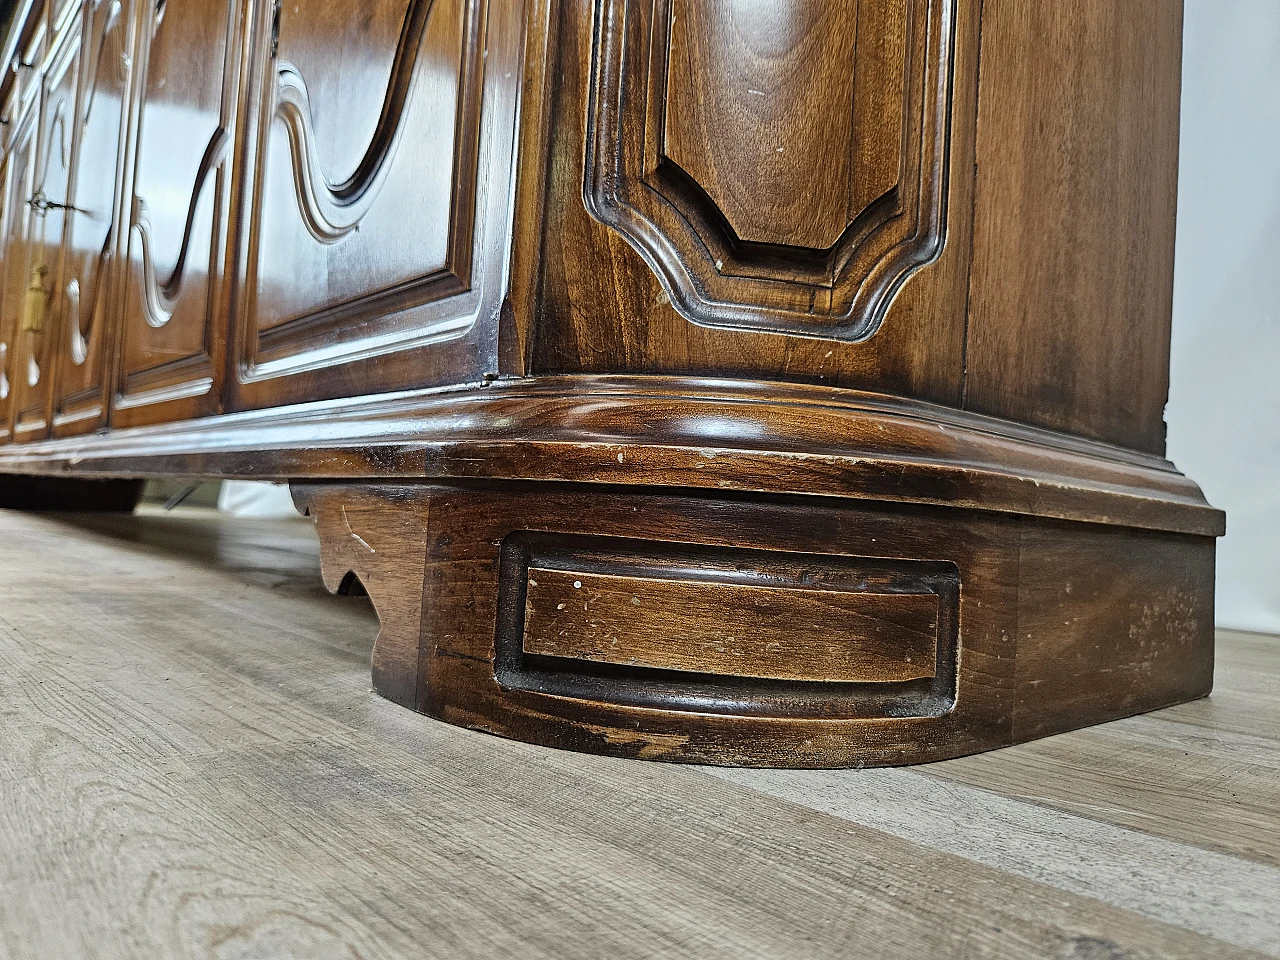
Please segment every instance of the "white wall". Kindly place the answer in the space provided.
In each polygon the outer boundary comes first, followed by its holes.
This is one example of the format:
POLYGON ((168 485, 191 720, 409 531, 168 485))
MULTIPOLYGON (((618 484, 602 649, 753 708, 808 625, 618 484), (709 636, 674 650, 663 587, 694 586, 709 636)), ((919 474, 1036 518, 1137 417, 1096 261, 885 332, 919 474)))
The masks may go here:
POLYGON ((1228 535, 1218 544, 1217 615, 1219 626, 1280 633, 1280 0, 1186 0, 1180 181, 1170 400, 1167 410, 1169 458, 1200 484, 1211 502, 1228 512, 1228 535))

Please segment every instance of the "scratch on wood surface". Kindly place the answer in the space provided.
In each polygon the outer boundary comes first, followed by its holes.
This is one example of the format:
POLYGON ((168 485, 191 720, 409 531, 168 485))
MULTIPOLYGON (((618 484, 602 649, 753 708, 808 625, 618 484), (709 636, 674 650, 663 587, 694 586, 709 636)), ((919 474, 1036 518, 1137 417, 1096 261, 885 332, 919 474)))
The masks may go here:
POLYGON ((377 551, 366 541, 356 533, 355 533, 350 524, 345 507, 343 504, 341 511, 344 522, 349 535, 367 549, 371 553, 375 555, 377 551))
POLYGON ((689 742, 689 736, 681 734, 646 733, 638 730, 625 730, 596 724, 583 724, 584 728, 603 737, 609 744, 632 745, 641 745, 636 755, 640 759, 653 759, 678 750, 689 742))

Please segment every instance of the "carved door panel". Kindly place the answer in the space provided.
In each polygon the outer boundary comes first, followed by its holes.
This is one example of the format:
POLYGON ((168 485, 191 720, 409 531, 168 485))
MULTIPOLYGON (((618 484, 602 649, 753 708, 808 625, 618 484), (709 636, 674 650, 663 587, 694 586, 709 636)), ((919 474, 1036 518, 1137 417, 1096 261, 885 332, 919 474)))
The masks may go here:
POLYGON ((35 215, 28 201, 34 191, 35 156, 39 100, 37 86, 28 98, 15 91, 4 113, 8 138, 3 166, 3 208, 0 223, 3 234, 0 238, 0 422, 1 442, 8 439, 11 425, 11 414, 18 382, 28 375, 28 368, 19 363, 21 341, 25 336, 21 329, 23 303, 32 265, 31 232, 35 215))
POLYGON ((225 337, 221 331, 224 258, 235 111, 235 31, 237 4, 232 0, 140 0, 138 14, 140 99, 124 297, 123 370, 112 421, 120 426, 205 415, 219 410, 225 337))
MULTIPOLYGON (((38 330, 20 330, 16 338, 16 367, 20 374, 13 383, 14 440, 38 439, 48 434, 54 367, 62 340, 58 333, 52 293, 57 287, 71 180, 76 111, 76 87, 81 35, 78 21, 73 21, 54 47, 44 67, 35 150, 34 177, 28 203, 32 210, 28 235, 31 244, 30 265, 23 291, 34 279, 46 289, 44 313, 38 330)), ((27 313, 19 300, 19 314, 27 313)))
POLYGON ((528 146, 519 211, 544 208, 543 261, 536 273, 512 279, 519 319, 537 330, 533 367, 539 371, 615 370, 756 375, 908 392, 958 401, 962 364, 976 85, 976 4, 970 0, 609 0, 546 0, 543 20, 530 35, 531 91, 523 140, 528 146))
MULTIPOLYGON (((9 184, 10 166, 10 157, 5 143, 5 152, 0 158, 0 446, 8 441, 10 381, 9 360, 9 345, 12 335, 8 328, 8 318, 4 308, 5 269, 8 264, 10 231, 10 188, 9 184)), ((11 104, 13 98, 7 98, 5 103, 0 105, 7 123, 12 117, 11 104)))
POLYGON ((257 7, 257 122, 251 143, 248 230, 241 240, 246 273, 238 303, 240 338, 234 404, 248 406, 420 386, 471 378, 494 369, 509 195, 512 104, 481 108, 488 77, 498 78, 489 94, 508 96, 516 89, 514 32, 507 25, 519 5, 507 0, 368 0, 354 17, 350 6, 322 0, 294 0, 257 7))
POLYGON ((113 263, 118 240, 120 159, 130 72, 127 11, 121 0, 86 0, 82 8, 83 54, 79 95, 74 116, 73 168, 60 269, 51 302, 49 331, 57 364, 53 435, 79 434, 99 427, 105 421, 107 376, 118 311, 113 263))

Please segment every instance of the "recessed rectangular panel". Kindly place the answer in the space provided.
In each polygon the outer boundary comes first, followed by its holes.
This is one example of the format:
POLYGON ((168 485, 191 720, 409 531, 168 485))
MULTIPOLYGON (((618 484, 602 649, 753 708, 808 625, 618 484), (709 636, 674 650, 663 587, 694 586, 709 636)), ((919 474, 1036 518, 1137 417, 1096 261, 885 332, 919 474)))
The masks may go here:
POLYGON ((562 696, 690 711, 732 712, 785 703, 802 715, 864 717, 939 716, 954 707, 959 629, 959 571, 952 562, 731 549, 710 545, 517 532, 503 539, 494 673, 504 687, 562 696))
POLYGON ((530 568, 527 580, 523 649, 526 653, 641 667, 768 679, 825 682, 901 682, 935 677, 939 597, 933 593, 887 593, 841 589, 809 589, 793 584, 768 585, 681 577, 677 571, 658 571, 646 576, 530 568))

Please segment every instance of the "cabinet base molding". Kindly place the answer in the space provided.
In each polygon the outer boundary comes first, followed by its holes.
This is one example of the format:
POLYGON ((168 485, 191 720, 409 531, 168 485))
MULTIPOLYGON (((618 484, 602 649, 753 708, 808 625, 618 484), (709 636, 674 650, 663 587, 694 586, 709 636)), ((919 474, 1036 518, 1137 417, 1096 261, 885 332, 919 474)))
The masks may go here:
POLYGON ((791 767, 877 766, 925 762, 991 749, 1202 697, 1212 688, 1214 541, 1211 536, 920 504, 560 483, 337 483, 295 482, 295 502, 312 516, 320 534, 325 582, 334 591, 364 585, 383 624, 372 658, 375 690, 399 704, 451 723, 547 746, 647 759, 716 764, 791 767))

